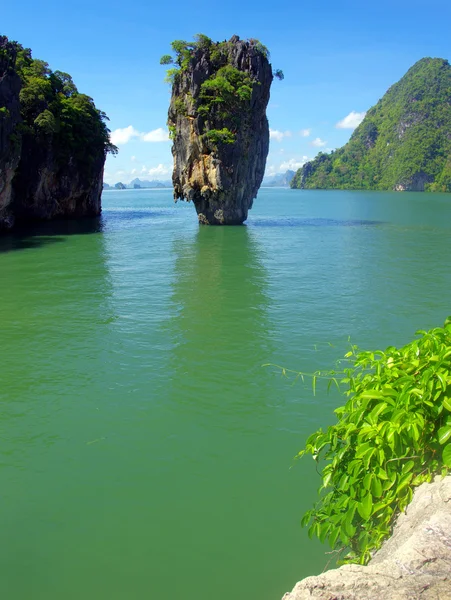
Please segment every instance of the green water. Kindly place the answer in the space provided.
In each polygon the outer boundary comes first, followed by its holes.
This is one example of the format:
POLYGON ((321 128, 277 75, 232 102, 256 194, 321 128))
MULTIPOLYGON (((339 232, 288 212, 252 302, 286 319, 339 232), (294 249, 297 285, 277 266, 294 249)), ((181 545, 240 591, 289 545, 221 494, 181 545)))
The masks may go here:
POLYGON ((320 543, 310 541, 298 521, 314 500, 318 479, 310 459, 291 468, 292 458, 310 432, 331 421, 331 411, 341 399, 322 390, 313 398, 310 385, 281 378, 275 368, 261 366, 269 362, 306 371, 330 367, 346 350, 347 336, 364 348, 406 343, 417 329, 440 325, 451 311, 451 195, 261 190, 246 227, 198 228, 192 205, 173 205, 170 191, 134 191, 105 192, 102 220, 49 226, 0 240, 0 532, 0 595, 7 600, 129 600, 182 598, 186 600, 277 600, 300 578, 321 571, 329 559, 320 543))

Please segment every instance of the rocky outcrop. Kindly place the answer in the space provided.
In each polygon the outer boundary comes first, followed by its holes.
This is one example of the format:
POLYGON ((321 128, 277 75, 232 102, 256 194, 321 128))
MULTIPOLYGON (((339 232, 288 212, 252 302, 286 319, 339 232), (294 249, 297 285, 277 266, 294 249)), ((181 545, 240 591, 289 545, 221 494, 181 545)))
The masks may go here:
POLYGON ((12 228, 16 224, 29 221, 100 215, 103 172, 106 153, 117 150, 109 140, 109 132, 104 122, 106 116, 96 108, 92 99, 78 91, 69 75, 58 71, 52 72, 45 62, 32 59, 30 51, 0 35, 0 230, 12 228))
POLYGON ((437 477, 433 483, 420 486, 416 491, 412 501, 405 513, 400 515, 394 529, 392 537, 386 541, 367 566, 348 565, 326 572, 319 576, 306 578, 298 583, 291 593, 286 593, 282 600, 373 600, 377 599, 390 600, 451 600, 451 475, 443 479, 437 477))
POLYGON ((433 181, 433 177, 427 174, 422 171, 420 171, 412 176, 404 179, 393 187, 394 191, 418 191, 422 192, 426 190, 427 185, 433 181))
POLYGON ((75 218, 89 216, 98 216, 101 212, 101 197, 105 157, 102 150, 90 165, 82 164, 72 157, 62 162, 51 140, 42 139, 24 136, 22 146, 23 150, 18 171, 13 181, 14 201, 12 207, 16 222, 47 220, 58 218, 75 218))
POLYGON ((22 81, 14 69, 16 53, 14 46, 4 37, 0 36, 0 230, 11 227, 14 219, 11 209, 12 197, 12 181, 19 163, 21 152, 21 138, 16 132, 21 119, 19 96, 22 81))
POLYGON ((174 198, 193 201, 201 224, 241 224, 246 218, 263 179, 269 146, 269 130, 266 112, 273 76, 271 67, 261 44, 255 40, 243 41, 234 35, 229 41, 218 44, 210 43, 192 49, 188 64, 182 67, 174 80, 168 118, 169 127, 173 137, 174 168, 173 173, 174 198), (213 80, 220 70, 229 67, 238 70, 250 79, 239 92, 233 88, 236 71, 225 72, 225 97, 215 96, 216 90, 206 88, 205 83, 213 80))

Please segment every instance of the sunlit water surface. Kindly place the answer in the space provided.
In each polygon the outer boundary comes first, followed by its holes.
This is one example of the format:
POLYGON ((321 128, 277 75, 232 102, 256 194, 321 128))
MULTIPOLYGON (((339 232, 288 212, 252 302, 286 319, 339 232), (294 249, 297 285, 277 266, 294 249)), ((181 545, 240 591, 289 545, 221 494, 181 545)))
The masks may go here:
POLYGON ((262 189, 245 227, 199 228, 193 206, 173 203, 169 189, 104 192, 102 219, 51 225, 0 239, 0 451, 0 594, 7 600, 129 600, 182 598, 186 600, 278 600, 298 579, 321 571, 330 558, 321 544, 309 540, 299 521, 303 512, 313 504, 319 480, 310 458, 293 465, 292 459, 312 431, 331 422, 340 398, 320 388, 314 398, 310 382, 281 377, 278 368, 261 366, 268 363, 307 372, 330 367, 347 351, 348 337, 360 346, 373 348, 406 343, 417 329, 440 325, 451 311, 451 195, 295 191, 262 189))

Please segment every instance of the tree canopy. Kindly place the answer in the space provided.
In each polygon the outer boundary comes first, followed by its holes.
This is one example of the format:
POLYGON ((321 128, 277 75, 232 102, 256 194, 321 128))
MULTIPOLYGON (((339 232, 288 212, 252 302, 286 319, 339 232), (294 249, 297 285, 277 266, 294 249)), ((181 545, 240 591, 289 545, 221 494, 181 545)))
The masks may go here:
POLYGON ((292 182, 292 188, 370 189, 379 190, 422 188, 429 191, 451 191, 451 138, 449 134, 451 127, 451 67, 447 61, 442 59, 424 58, 416 63, 399 82, 392 86, 378 103, 368 111, 363 121, 357 128, 346 145, 330 154, 320 153, 316 158, 299 169, 292 182))
POLYGON ((23 47, 17 42, 8 41, 3 36, 0 46, 0 62, 18 74, 22 81, 22 87, 19 95, 22 121, 20 133, 24 135, 43 136, 50 136, 58 149, 57 159, 63 161, 71 156, 83 162, 93 161, 100 153, 117 152, 117 148, 110 142, 109 131, 106 125, 107 116, 95 106, 93 99, 79 92, 70 75, 61 71, 52 71, 47 63, 41 60, 32 58, 31 50, 23 47))

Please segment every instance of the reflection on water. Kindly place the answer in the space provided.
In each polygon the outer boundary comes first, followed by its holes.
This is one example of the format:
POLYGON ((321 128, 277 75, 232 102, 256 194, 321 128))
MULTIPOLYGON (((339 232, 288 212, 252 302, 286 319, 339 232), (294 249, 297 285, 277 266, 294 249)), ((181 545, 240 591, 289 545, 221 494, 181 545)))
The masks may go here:
POLYGON ((73 220, 66 220, 44 221, 33 223, 25 223, 20 225, 11 232, 0 232, 0 253, 18 250, 37 248, 64 241, 66 236, 100 233, 103 229, 102 217, 90 217, 86 218, 73 220))
POLYGON ((111 288, 105 261, 104 237, 95 234, 100 224, 99 220, 84 220, 65 224, 47 223, 29 230, 29 238, 22 238, 23 232, 8 236, 10 247, 23 244, 25 239, 38 245, 44 240, 59 240, 59 244, 51 244, 41 251, 33 253, 34 245, 29 246, 28 260, 23 260, 22 252, 4 256, 2 275, 9 284, 1 288, 1 312, 5 316, 0 323, 0 344, 2 356, 0 399, 9 402, 4 404, 0 426, 3 441, 2 450, 14 463, 16 453, 25 457, 40 447, 40 441, 56 439, 62 434, 60 429, 55 430, 53 420, 64 405, 64 411, 77 411, 87 397, 86 390, 92 390, 106 375, 102 358, 106 353, 109 324, 113 319, 110 302, 111 288), (85 237, 83 244, 79 244, 79 234, 95 233, 85 237), (9 419, 14 419, 14 427, 10 427, 9 419))
POLYGON ((216 600, 277 599, 300 578, 321 571, 326 562, 323 548, 299 529, 299 516, 313 504, 318 483, 313 461, 303 461, 290 470, 291 460, 311 431, 330 422, 339 399, 320 390, 313 398, 309 383, 292 385, 261 365, 270 361, 308 372, 333 365, 349 335, 354 342, 371 348, 409 340, 414 330, 441 323, 449 312, 451 196, 262 190, 245 228, 199 228, 191 206, 183 203, 174 206, 170 191, 127 191, 105 194, 105 211, 100 219, 45 224, 0 239, 0 323, 0 526, 5 543, 0 548, 3 595, 10 600, 77 600, 87 595, 98 600, 134 598, 205 600, 214 588, 216 600))
POLYGON ((231 228, 200 228, 193 238, 177 240, 173 243, 176 260, 170 311, 173 316, 167 324, 168 332, 176 342, 171 356, 172 396, 174 402, 183 403, 196 396, 196 405, 190 409, 201 412, 207 410, 209 405, 233 416, 254 411, 257 407, 262 382, 261 365, 268 360, 271 350, 270 324, 268 318, 267 273, 261 261, 261 250, 246 227, 231 228), (218 395, 223 401, 218 403, 218 395))
POLYGON ((279 217, 277 218, 257 218, 252 219, 249 224, 250 227, 328 227, 365 227, 381 225, 384 224, 380 221, 373 220, 351 219, 314 218, 279 217))

